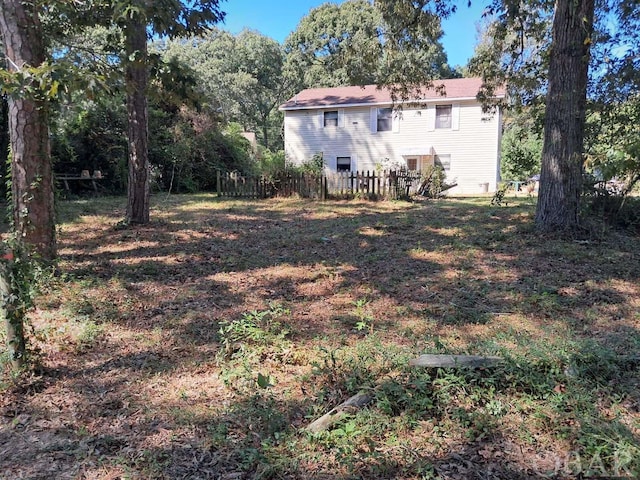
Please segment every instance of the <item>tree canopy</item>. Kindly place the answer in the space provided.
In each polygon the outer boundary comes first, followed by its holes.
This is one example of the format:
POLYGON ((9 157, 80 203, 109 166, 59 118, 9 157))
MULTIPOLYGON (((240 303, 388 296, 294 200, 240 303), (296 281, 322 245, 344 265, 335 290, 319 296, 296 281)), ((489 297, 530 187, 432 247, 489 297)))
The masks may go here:
POLYGON ((196 73, 200 84, 199 92, 200 98, 211 107, 219 109, 225 121, 239 123, 248 131, 261 132, 261 143, 268 149, 282 145, 278 136, 279 128, 277 106, 293 93, 293 86, 291 80, 283 74, 284 53, 278 42, 255 31, 245 30, 237 35, 218 29, 211 29, 201 36, 175 40, 160 46, 163 55, 167 60, 176 59, 192 68, 196 73))
POLYGON ((455 74, 447 64, 447 58, 440 40, 443 34, 439 17, 436 13, 414 10, 420 16, 419 21, 412 21, 404 26, 404 18, 397 17, 394 12, 389 10, 390 5, 383 2, 369 2, 365 0, 349 0, 339 5, 328 3, 312 10, 302 19, 297 28, 284 42, 287 55, 286 73, 297 80, 298 85, 305 87, 377 84, 425 85, 435 78, 446 78, 455 74))
MULTIPOLYGON (((594 26, 595 4, 593 0, 559 0, 554 3, 531 1, 493 0, 488 10, 494 17, 490 39, 476 66, 485 80, 485 98, 489 99, 496 86, 505 85, 530 95, 520 95, 525 101, 544 96, 546 107, 545 113, 540 186, 536 216, 536 227, 542 231, 562 231, 571 230, 578 226, 582 178, 588 75, 591 45, 596 37, 594 26)), ((421 32, 420 26, 427 27, 430 14, 448 15, 456 9, 454 4, 446 2, 376 0, 375 4, 383 13, 383 18, 401 27, 395 30, 399 43, 390 42, 390 47, 399 50, 404 43, 418 44, 421 32)), ((629 2, 622 0, 618 4, 619 19, 629 18, 629 2)), ((399 83, 409 85, 413 79, 400 77, 399 83)))

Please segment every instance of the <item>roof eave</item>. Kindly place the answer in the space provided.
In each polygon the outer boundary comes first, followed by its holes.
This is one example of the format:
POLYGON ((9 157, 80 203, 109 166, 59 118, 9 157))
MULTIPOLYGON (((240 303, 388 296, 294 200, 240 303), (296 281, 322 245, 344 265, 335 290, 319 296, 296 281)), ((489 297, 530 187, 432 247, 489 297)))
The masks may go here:
MULTIPOLYGON (((393 101, 385 101, 383 102, 373 102, 359 103, 337 104, 315 105, 289 106, 281 105, 278 109, 282 111, 309 110, 340 108, 349 108, 370 106, 369 107, 384 105, 392 105, 393 101)), ((468 101, 473 100, 477 101, 477 97, 473 96, 474 97, 447 97, 424 99, 410 100, 398 102, 404 104, 418 104, 437 103, 445 101, 468 101)), ((505 98, 504 94, 493 96, 492 98, 505 98)))

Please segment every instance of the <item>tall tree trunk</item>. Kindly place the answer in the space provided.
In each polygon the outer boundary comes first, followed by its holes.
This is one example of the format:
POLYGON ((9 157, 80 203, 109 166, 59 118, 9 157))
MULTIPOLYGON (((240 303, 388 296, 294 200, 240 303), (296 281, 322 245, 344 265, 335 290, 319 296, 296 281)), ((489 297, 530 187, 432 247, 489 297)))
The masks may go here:
MULTIPOLYGON (((8 97, 8 118, 11 153, 13 217, 16 230, 22 241, 33 246, 44 259, 51 260, 56 256, 55 220, 53 185, 48 125, 48 103, 42 93, 36 93, 30 97, 14 95, 8 97)), ((5 0, 0 11, 0 33, 4 44, 8 71, 17 72, 29 67, 39 67, 45 60, 45 50, 35 2, 20 0, 5 0)))
POLYGON ((149 202, 150 198, 149 182, 147 96, 148 73, 147 68, 147 46, 146 23, 142 14, 136 14, 130 21, 125 29, 126 41, 126 65, 125 69, 127 97, 128 123, 129 166, 128 183, 128 199, 126 215, 126 221, 133 223, 149 223, 149 202))
POLYGON ((544 131, 544 140, 539 194, 535 220, 536 228, 541 231, 554 231, 571 230, 578 225, 579 204, 582 187, 583 155, 583 146, 589 55, 594 13, 594 0, 556 0, 554 19, 544 131))

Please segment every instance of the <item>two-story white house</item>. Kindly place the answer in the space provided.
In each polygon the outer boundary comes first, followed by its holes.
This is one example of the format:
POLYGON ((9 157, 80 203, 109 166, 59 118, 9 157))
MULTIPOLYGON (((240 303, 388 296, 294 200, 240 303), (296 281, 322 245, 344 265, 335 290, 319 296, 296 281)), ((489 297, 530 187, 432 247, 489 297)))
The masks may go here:
POLYGON ((320 154, 328 171, 372 171, 388 165, 403 165, 409 170, 420 170, 426 165, 441 165, 447 173, 447 181, 457 183, 457 187, 449 192, 456 194, 469 194, 495 191, 499 180, 500 146, 502 126, 501 112, 485 113, 476 97, 483 82, 478 78, 466 78, 434 81, 434 87, 421 93, 421 97, 404 103, 401 108, 394 110, 390 92, 375 85, 305 89, 279 107, 284 113, 284 138, 287 161, 299 165, 320 154))

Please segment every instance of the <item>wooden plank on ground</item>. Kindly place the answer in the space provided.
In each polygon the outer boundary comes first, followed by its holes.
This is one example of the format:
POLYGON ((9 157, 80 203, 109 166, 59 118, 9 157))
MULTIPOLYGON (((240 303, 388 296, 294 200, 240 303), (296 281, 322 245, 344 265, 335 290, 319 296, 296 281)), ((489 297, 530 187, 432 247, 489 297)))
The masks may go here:
POLYGON ((445 368, 468 367, 481 367, 494 365, 502 361, 502 357, 492 356, 458 355, 442 354, 425 354, 409 361, 409 366, 414 366, 432 368, 445 368))
POLYGON ((324 415, 317 419, 307 426, 305 430, 311 433, 318 433, 328 429, 346 415, 354 412, 370 403, 374 398, 373 394, 361 392, 353 396, 324 415))

